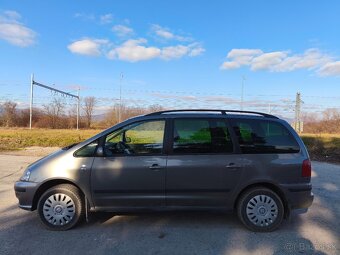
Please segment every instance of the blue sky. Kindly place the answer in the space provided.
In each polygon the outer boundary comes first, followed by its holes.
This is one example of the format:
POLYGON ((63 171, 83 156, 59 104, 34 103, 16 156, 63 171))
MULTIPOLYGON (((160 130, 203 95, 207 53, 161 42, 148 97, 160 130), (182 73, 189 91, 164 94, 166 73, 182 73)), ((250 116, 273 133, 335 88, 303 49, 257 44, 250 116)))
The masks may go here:
MULTIPOLYGON (((291 112, 295 93, 300 90, 304 103, 304 110, 317 112, 327 107, 339 107, 340 93, 340 33, 340 1, 334 1, 262 1, 149 1, 12 1, 2 0, 0 6, 0 100, 13 99, 23 106, 28 104, 30 74, 34 72, 36 80, 71 92, 80 85, 82 97, 92 95, 99 98, 98 111, 105 109, 119 97, 119 73, 124 72, 123 85, 123 99, 131 105, 161 104, 168 107, 210 107, 239 108, 242 76, 246 77, 244 89, 245 109, 267 111, 270 104, 274 113, 291 112)), ((49 101, 52 96, 38 88, 36 104, 42 104, 49 101)))

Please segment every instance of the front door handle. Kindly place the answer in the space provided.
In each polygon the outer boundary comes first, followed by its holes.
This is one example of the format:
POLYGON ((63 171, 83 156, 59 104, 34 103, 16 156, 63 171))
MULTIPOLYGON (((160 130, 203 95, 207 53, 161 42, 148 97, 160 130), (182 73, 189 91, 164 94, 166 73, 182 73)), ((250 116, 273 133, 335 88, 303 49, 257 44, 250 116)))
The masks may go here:
POLYGON ((156 170, 162 169, 164 167, 162 167, 158 164, 151 164, 153 165, 149 166, 149 169, 156 170))
POLYGON ((86 171, 87 169, 86 165, 82 165, 80 168, 81 171, 86 171))
POLYGON ((236 163, 231 163, 225 166, 227 167, 225 168, 230 169, 234 169, 235 170, 241 168, 241 166, 239 165, 234 164, 236 163))

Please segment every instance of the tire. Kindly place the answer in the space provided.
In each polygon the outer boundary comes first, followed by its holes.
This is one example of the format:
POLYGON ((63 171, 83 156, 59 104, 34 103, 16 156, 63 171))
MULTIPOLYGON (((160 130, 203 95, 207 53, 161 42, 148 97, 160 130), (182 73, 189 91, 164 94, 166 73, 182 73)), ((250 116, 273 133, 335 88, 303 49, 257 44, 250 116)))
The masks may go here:
POLYGON ((237 208, 237 213, 238 217, 243 224, 252 231, 257 232, 269 232, 273 231, 279 227, 282 222, 284 215, 284 207, 281 199, 276 193, 269 189, 264 187, 256 187, 248 190, 244 192, 241 196, 238 201, 237 208))
POLYGON ((80 220, 84 218, 85 209, 83 200, 79 189, 72 185, 68 184, 60 184, 62 185, 57 185, 47 190, 40 198, 38 202, 38 213, 41 221, 46 228, 50 230, 58 231, 62 231, 70 229, 76 225, 80 220))

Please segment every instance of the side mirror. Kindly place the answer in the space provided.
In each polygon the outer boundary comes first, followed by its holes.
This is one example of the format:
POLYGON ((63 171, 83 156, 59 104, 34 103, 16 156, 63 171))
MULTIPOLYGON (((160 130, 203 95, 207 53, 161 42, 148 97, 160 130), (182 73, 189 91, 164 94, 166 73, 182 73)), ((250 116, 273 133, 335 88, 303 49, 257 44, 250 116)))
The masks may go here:
POLYGON ((104 152, 103 147, 99 146, 97 149, 96 154, 96 156, 100 157, 104 156, 104 152))
POLYGON ((130 137, 126 137, 125 140, 126 143, 131 143, 131 141, 132 141, 130 137))

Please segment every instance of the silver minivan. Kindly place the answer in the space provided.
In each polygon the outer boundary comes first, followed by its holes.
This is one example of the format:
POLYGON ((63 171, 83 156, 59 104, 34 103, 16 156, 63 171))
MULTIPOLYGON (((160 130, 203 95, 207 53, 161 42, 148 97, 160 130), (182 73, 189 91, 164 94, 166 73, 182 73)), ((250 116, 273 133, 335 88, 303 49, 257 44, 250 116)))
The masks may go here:
POLYGON ((14 188, 20 208, 32 211, 37 210, 42 223, 50 230, 67 230, 74 226, 90 212, 106 211, 111 212, 130 212, 170 210, 209 210, 234 211, 245 226, 253 231, 272 231, 280 225, 283 219, 288 217, 293 209, 303 214, 311 206, 313 199, 311 180, 311 164, 307 150, 298 135, 287 122, 275 116, 256 112, 225 110, 195 110, 189 109, 157 112, 129 119, 110 128, 81 143, 68 146, 29 165, 14 188))

